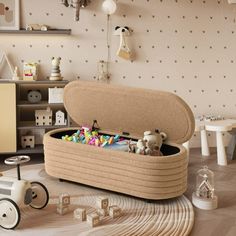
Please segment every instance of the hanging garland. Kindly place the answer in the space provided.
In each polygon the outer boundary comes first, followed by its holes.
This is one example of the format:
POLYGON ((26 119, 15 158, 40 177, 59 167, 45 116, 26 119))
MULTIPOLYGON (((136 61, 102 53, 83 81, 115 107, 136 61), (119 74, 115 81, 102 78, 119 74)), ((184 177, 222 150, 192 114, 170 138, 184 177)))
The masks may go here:
POLYGON ((83 7, 83 8, 88 6, 91 2, 91 0, 61 0, 61 2, 64 6, 69 7, 75 8, 75 21, 79 21, 80 13, 80 8, 83 7))

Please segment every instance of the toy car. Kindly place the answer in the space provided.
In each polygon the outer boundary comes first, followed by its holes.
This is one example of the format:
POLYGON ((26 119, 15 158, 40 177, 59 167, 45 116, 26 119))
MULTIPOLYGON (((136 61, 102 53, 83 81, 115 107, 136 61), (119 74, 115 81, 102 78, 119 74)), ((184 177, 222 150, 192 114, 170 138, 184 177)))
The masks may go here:
POLYGON ((17 178, 4 176, 0 176, 0 226, 5 229, 13 229, 19 224, 21 216, 20 211, 20 207, 27 205, 29 205, 33 208, 37 209, 41 209, 45 207, 48 203, 49 199, 49 194, 47 189, 42 183, 38 182, 30 182, 26 180, 22 180, 20 174, 20 164, 30 161, 30 156, 15 156, 6 159, 5 163, 9 165, 17 165, 17 178))
POLYGON ((26 30, 32 31, 36 30, 37 31, 46 31, 50 28, 46 25, 36 24, 30 24, 26 26, 26 30))

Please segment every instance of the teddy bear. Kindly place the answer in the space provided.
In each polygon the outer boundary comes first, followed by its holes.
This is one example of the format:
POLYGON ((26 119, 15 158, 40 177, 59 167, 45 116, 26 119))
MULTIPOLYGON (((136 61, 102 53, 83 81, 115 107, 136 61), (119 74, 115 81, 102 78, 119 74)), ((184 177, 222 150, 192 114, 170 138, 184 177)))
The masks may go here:
POLYGON ((136 153, 138 154, 145 155, 145 151, 146 147, 145 142, 143 139, 139 139, 136 145, 136 153))
POLYGON ((146 131, 144 132, 144 136, 143 140, 146 142, 146 146, 145 153, 146 155, 157 156, 161 156, 163 155, 161 151, 161 147, 163 143, 164 140, 166 140, 167 136, 164 132, 160 132, 157 130, 156 130, 154 135, 151 131, 146 131))
POLYGON ((52 62, 51 60, 52 66, 50 80, 55 81, 57 81, 62 80, 62 79, 60 71, 60 65, 61 57, 52 57, 52 62))

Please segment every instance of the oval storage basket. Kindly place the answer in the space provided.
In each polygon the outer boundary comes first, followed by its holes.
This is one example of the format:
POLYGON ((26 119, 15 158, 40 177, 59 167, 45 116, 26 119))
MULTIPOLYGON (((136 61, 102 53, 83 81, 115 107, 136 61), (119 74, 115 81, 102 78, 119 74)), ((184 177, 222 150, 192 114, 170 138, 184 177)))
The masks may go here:
POLYGON ((64 103, 67 110, 73 120, 79 125, 91 125, 95 119, 103 133, 107 132, 111 132, 115 134, 129 133, 129 137, 142 137, 144 131, 158 129, 168 134, 168 142, 162 146, 161 150, 165 156, 147 156, 119 151, 111 150, 83 144, 70 142, 62 140, 61 137, 66 134, 70 135, 77 131, 78 128, 59 129, 48 132, 44 137, 45 168, 48 174, 55 177, 121 193, 152 200, 173 198, 181 195, 186 191, 187 185, 187 173, 188 161, 186 149, 181 145, 185 141, 189 140, 194 130, 194 120, 192 112, 184 101, 175 95, 165 92, 108 85, 91 82, 74 81, 70 83, 65 87, 64 96, 64 103), (112 97, 114 99, 106 103, 107 99, 112 97), (164 111, 159 115, 161 107, 164 111), (147 110, 142 114, 143 109, 147 110))

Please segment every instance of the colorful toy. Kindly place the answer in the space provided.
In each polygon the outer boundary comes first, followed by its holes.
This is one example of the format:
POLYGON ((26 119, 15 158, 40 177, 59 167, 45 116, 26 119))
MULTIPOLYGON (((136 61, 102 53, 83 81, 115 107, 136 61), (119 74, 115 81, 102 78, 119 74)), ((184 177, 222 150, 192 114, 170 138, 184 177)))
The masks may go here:
MULTIPOLYGON (((79 130, 71 136, 65 135, 66 136, 62 136, 62 139, 66 141, 73 141, 71 142, 86 144, 104 148, 110 146, 117 143, 117 144, 124 140, 125 139, 117 135, 114 136, 110 135, 99 134, 97 130, 93 130, 92 128, 84 127, 82 127, 81 130, 79 130)), ((128 142, 129 141, 126 141, 126 145, 128 142)), ((116 150, 116 149, 117 148, 113 149, 116 150)))
POLYGON ((120 208, 116 205, 112 205, 114 206, 110 206, 109 209, 109 214, 113 219, 119 217, 121 214, 121 208, 120 208))
POLYGON ((78 208, 74 210, 74 218, 82 221, 86 221, 86 217, 87 219, 86 214, 86 210, 82 208, 78 208))
POLYGON ((98 226, 100 222, 99 215, 96 213, 90 213, 92 214, 88 214, 87 217, 87 222, 93 227, 98 226))
POLYGON ((37 80, 38 64, 33 62, 25 62, 23 66, 23 80, 37 80))
POLYGON ((30 161, 30 156, 15 156, 6 159, 5 163, 9 165, 17 165, 17 178, 1 176, 0 179, 0 226, 5 229, 14 229, 19 223, 21 218, 20 207, 27 205, 31 206, 33 208, 37 209, 41 209, 47 206, 49 199, 49 195, 47 189, 44 185, 39 182, 30 182, 26 180, 21 179, 20 170, 20 164, 30 161))
POLYGON ((51 75, 49 79, 53 81, 58 81, 62 80, 62 79, 60 71, 60 65, 61 57, 52 57, 52 61, 51 62, 52 64, 51 75))

